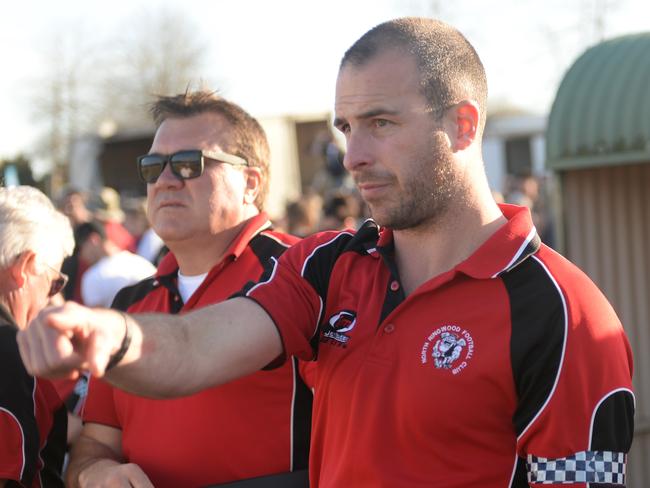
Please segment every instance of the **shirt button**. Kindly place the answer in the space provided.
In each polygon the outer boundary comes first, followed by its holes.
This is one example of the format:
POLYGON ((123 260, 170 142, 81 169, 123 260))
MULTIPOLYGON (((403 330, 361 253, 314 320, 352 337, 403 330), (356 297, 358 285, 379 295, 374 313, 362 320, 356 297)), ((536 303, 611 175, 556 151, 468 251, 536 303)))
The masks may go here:
POLYGON ((158 286, 159 284, 158 280, 154 280, 152 284, 154 286, 158 286))
POLYGON ((393 280, 390 284, 390 288, 393 292, 397 291, 400 287, 400 285, 398 281, 397 280, 393 280))
POLYGON ((388 334, 394 332, 395 328, 394 324, 390 323, 384 326, 384 332, 388 334))
POLYGON ((173 299, 174 299, 175 302, 178 302, 179 300, 179 296, 177 295, 175 295, 173 299))

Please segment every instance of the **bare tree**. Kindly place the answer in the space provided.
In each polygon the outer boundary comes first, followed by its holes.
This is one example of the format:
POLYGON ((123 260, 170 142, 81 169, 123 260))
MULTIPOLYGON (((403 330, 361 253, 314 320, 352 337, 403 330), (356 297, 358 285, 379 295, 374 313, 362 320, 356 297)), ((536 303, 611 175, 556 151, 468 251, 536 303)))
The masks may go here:
POLYGON ((97 132, 102 122, 111 121, 117 128, 149 128, 150 124, 146 108, 154 94, 169 94, 178 92, 200 79, 206 52, 199 30, 182 11, 163 9, 150 13, 144 12, 120 23, 119 34, 107 40, 97 35, 86 35, 79 24, 63 26, 43 42, 43 76, 35 80, 31 102, 31 108, 35 124, 43 132, 37 147, 39 155, 50 161, 52 170, 51 192, 55 192, 64 184, 71 143, 82 134, 97 132))
POLYGON ((155 94, 173 94, 184 90, 191 84, 200 80, 206 54, 206 43, 201 40, 198 27, 182 12, 163 8, 152 13, 144 12, 132 19, 124 30, 129 34, 115 41, 114 61, 104 86, 105 107, 103 115, 112 119, 120 126, 145 126, 150 122, 145 107, 155 94))
POLYGON ((606 38, 607 30, 607 21, 613 12, 621 8, 626 0, 583 0, 580 7, 581 13, 581 24, 589 28, 583 31, 586 36, 588 36, 585 40, 585 45, 591 45, 602 41, 606 38))
POLYGON ((63 28, 60 32, 56 33, 44 43, 42 64, 44 68, 42 76, 34 80, 31 110, 35 125, 41 129, 41 136, 37 143, 36 154, 50 161, 51 175, 51 190, 56 190, 61 186, 65 177, 65 169, 70 143, 84 127, 92 121, 92 103, 88 98, 87 93, 96 80, 94 63, 96 46, 81 40, 86 39, 81 30, 63 28))

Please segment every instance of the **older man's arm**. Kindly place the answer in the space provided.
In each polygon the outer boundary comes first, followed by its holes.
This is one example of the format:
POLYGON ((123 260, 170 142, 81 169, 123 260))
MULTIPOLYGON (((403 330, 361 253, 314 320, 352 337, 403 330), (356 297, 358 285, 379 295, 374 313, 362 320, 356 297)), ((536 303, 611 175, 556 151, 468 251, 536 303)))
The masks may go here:
POLYGON ((131 463, 124 463, 121 449, 122 435, 121 430, 109 426, 93 423, 86 423, 80 436, 73 448, 70 457, 70 461, 66 473, 66 485, 70 488, 80 488, 104 486, 128 486, 142 488, 149 488, 153 486, 145 473, 138 465, 131 463))
POLYGON ((132 342, 120 363, 106 374, 106 379, 116 386, 133 393, 159 398, 187 395, 259 370, 284 352, 280 334, 268 314, 254 301, 244 298, 235 298, 182 315, 155 314, 127 315, 108 309, 91 309, 72 303, 42 312, 25 331, 19 333, 18 340, 23 361, 31 374, 46 377, 76 377, 83 368, 98 376, 103 376, 111 355, 119 350, 125 335, 127 321, 132 342))

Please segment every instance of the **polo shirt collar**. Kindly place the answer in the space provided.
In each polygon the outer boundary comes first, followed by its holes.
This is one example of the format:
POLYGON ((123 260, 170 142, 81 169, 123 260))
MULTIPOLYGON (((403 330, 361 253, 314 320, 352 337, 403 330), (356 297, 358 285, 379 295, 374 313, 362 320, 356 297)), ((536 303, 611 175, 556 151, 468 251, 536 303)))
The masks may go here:
POLYGON ((495 278, 511 270, 531 255, 537 252, 541 245, 541 241, 533 224, 530 212, 527 207, 505 204, 500 204, 499 206, 507 222, 502 226, 477 249, 469 258, 457 265, 456 270, 474 278, 481 279, 495 278))
MULTIPOLYGON (((484 279, 495 278, 515 267, 539 249, 541 241, 533 224, 529 208, 501 203, 499 207, 508 221, 491 236, 470 256, 455 267, 454 271, 460 272, 477 279, 484 279)), ((381 228, 377 245, 387 254, 391 255, 394 249, 393 234, 391 229, 381 228)))
MULTIPOLYGON (((235 260, 243 253, 252 239, 264 230, 270 229, 272 225, 266 213, 261 211, 261 213, 247 220, 244 227, 230 244, 219 264, 228 259, 235 260)), ((160 277, 175 274, 179 267, 176 259, 171 251, 161 260, 156 273, 156 277, 160 277)))

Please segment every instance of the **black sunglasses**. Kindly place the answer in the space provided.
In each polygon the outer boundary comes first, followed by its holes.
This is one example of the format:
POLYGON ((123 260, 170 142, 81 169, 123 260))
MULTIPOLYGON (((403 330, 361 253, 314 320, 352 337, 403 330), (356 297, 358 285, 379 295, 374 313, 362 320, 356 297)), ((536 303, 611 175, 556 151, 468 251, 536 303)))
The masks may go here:
POLYGON ((248 166, 248 162, 244 159, 238 156, 219 151, 197 150, 184 150, 169 155, 157 154, 156 153, 144 155, 137 158, 138 175, 143 182, 152 184, 155 183, 163 171, 168 162, 172 173, 178 178, 182 180, 196 178, 200 177, 203 173, 205 164, 204 159, 206 158, 233 165, 242 166, 248 166))
POLYGON ((48 293, 48 297, 52 297, 56 295, 61 292, 68 282, 69 278, 66 274, 56 270, 52 267, 45 263, 47 267, 54 271, 58 274, 58 277, 51 281, 50 289, 48 293))

